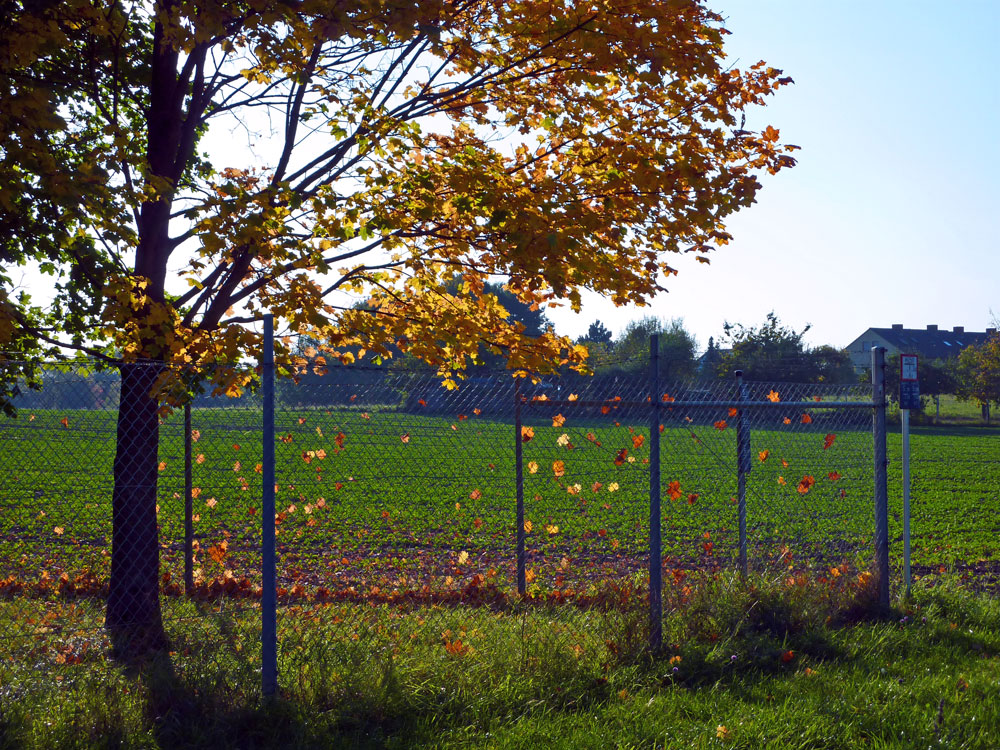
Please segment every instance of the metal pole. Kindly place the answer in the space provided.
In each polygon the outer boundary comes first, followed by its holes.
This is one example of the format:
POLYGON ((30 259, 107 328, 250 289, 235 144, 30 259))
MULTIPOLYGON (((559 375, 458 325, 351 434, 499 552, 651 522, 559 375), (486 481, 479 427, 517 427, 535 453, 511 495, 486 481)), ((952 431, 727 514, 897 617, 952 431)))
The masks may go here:
POLYGON ((184 577, 185 593, 190 594, 193 589, 193 500, 192 455, 192 427, 191 406, 190 401, 184 404, 184 464, 185 498, 184 521, 184 577))
POLYGON ((262 447, 262 595, 261 603, 262 621, 262 691, 265 696, 274 696, 277 690, 276 577, 275 542, 275 448, 274 425, 274 332, 272 315, 265 315, 262 361, 263 422, 262 447))
MULTIPOLYGON (((739 572, 744 579, 748 576, 747 520, 746 495, 746 474, 749 469, 749 428, 742 409, 737 410, 737 442, 738 496, 739 550, 739 572)), ((740 369, 735 374, 737 386, 737 398, 741 401, 745 400, 745 388, 743 382, 743 373, 740 369)))
POLYGON ((875 515, 875 536, 876 574, 878 578, 878 603, 883 608, 889 608, 889 552, 887 478, 885 369, 885 349, 881 347, 872 347, 872 372, 873 398, 875 403, 873 420, 875 515))
POLYGON ((517 583, 518 593, 523 596, 526 592, 524 505, 523 460, 522 415, 521 381, 519 377, 515 382, 515 470, 516 492, 516 532, 517 546, 516 553, 517 583))
POLYGON ((649 567, 650 589, 650 649, 658 652, 662 647, 662 581, 660 447, 660 401, 658 349, 658 335, 652 334, 650 338, 650 477, 649 493, 650 505, 649 567))
POLYGON ((911 549, 910 526, 910 460, 909 409, 901 409, 902 444, 903 501, 903 529, 904 579, 905 593, 908 598, 911 592, 911 549))

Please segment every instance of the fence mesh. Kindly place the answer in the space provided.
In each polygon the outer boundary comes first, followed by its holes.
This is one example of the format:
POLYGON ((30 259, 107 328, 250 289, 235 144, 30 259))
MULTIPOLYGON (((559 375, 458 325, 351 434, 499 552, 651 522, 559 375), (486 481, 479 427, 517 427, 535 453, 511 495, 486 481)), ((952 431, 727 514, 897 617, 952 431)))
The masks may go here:
MULTIPOLYGON (((347 695, 398 667, 436 653, 455 670, 493 676, 532 665, 551 651, 596 663, 644 647, 648 633, 650 474, 653 429, 660 441, 665 609, 685 606, 688 582, 699 574, 739 586, 740 509, 745 507, 747 564, 754 573, 785 576, 854 574, 870 567, 873 557, 872 409, 838 405, 872 400, 872 386, 827 386, 715 382, 662 384, 653 394, 646 374, 518 380, 506 373, 480 373, 450 391, 432 374, 336 367, 321 377, 314 370, 277 385, 275 414, 279 673, 281 684, 299 690, 347 695), (517 511, 519 451, 523 513, 517 511), (518 570, 518 543, 524 544, 523 571, 518 570)), ((50 669, 105 659, 111 645, 104 629, 111 565, 116 450, 131 451, 127 438, 117 445, 121 382, 117 370, 45 367, 41 391, 23 390, 14 400, 18 416, 0 418, 0 602, 5 630, 0 644, 7 684, 44 686, 50 669), (29 672, 11 665, 44 665, 29 672)), ((259 394, 245 390, 239 398, 201 394, 188 405, 160 411, 155 486, 159 602, 172 651, 201 669, 214 664, 253 683, 260 675, 262 409, 259 394)))

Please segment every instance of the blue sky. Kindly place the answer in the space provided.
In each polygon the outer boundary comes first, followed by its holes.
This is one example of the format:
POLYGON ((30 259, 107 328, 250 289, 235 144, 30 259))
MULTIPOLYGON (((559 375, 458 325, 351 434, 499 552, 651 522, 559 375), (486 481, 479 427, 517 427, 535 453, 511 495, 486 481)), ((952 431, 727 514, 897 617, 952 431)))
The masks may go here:
POLYGON ((798 166, 773 177, 765 175, 758 202, 728 223, 736 241, 714 254, 711 266, 679 261, 680 275, 669 280, 670 293, 657 298, 652 307, 618 309, 592 295, 578 317, 564 308, 548 313, 560 332, 579 336, 596 317, 617 333, 627 321, 649 313, 665 318, 682 317, 703 348, 712 334, 718 338, 725 320, 759 326, 770 309, 798 331, 809 323, 808 343, 845 346, 866 328, 902 323, 909 327, 964 325, 969 330, 984 330, 1000 310, 1000 0, 958 0, 950 3, 891 0, 709 0, 709 6, 727 17, 729 58, 743 68, 763 59, 795 79, 795 85, 779 91, 767 107, 751 113, 747 127, 777 126, 783 142, 799 144, 798 166))

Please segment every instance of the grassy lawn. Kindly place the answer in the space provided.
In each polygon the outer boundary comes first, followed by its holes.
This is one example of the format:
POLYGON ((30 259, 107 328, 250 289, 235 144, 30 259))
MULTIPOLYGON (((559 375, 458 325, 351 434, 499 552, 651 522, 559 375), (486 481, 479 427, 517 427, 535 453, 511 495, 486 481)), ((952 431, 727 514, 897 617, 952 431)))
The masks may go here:
MULTIPOLYGON (((666 651, 652 658, 641 651, 642 616, 627 609, 612 614, 571 607, 400 609, 332 605, 286 610, 281 613, 281 696, 275 701, 261 701, 254 608, 224 612, 180 600, 170 605, 187 610, 170 619, 174 650, 168 659, 127 669, 108 661, 92 623, 68 617, 81 635, 64 634, 58 641, 36 634, 0 663, 0 747, 622 747, 743 747, 832 748, 859 747, 993 747, 1000 718, 1000 606, 995 599, 973 595, 940 581, 933 587, 918 586, 913 599, 879 620, 860 617, 850 604, 865 593, 856 586, 774 585, 759 580, 753 589, 726 587, 708 578, 695 582, 684 606, 672 607, 665 623, 666 651)), ((8 623, 9 602, 0 602, 0 622, 8 623)))

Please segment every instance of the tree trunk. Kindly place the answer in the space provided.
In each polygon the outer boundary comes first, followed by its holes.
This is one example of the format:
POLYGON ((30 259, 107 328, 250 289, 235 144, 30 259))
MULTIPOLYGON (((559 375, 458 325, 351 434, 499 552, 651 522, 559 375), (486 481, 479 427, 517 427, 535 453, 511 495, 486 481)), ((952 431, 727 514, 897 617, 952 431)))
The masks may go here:
POLYGON ((164 366, 154 363, 127 363, 121 365, 121 392, 118 414, 112 509, 113 517, 111 570, 106 615, 106 622, 115 654, 126 659, 132 659, 166 649, 169 645, 163 628, 159 597, 159 548, 156 512, 159 428, 158 403, 150 394, 153 385, 164 366))

